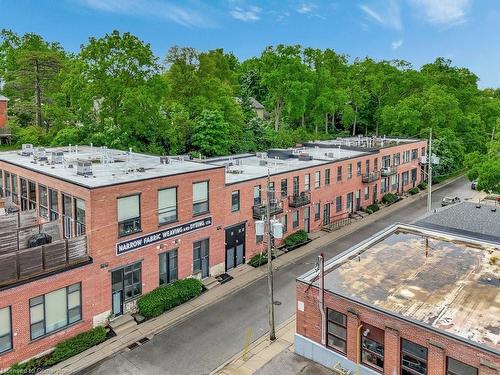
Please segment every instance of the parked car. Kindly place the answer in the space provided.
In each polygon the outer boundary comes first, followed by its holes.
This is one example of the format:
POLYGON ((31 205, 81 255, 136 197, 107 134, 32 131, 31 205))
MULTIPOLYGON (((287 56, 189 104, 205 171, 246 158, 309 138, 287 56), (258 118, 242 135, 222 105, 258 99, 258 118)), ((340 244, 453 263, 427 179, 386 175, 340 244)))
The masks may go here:
POLYGON ((52 237, 49 235, 45 233, 39 233, 30 237, 28 243, 28 247, 31 248, 48 244, 52 242, 52 237))
POLYGON ((471 189, 476 190, 477 190, 477 180, 475 180, 471 182, 471 189))
POLYGON ((445 197, 442 199, 441 206, 443 207, 452 204, 460 203, 461 201, 459 197, 445 197))

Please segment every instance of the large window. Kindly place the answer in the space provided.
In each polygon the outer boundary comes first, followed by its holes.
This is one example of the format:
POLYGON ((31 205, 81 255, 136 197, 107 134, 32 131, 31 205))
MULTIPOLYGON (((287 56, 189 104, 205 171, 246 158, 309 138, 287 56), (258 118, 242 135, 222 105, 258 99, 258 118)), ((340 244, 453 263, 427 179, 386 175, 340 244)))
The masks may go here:
POLYGON ((338 182, 342 181, 342 166, 338 166, 337 169, 337 180, 338 182))
POLYGON ((293 195, 295 196, 299 195, 299 176, 294 176, 293 179, 293 195))
POLYGON ((137 232, 141 230, 140 205, 140 194, 125 197, 117 198, 118 216, 118 228, 119 236, 125 236, 137 232))
POLYGON ((404 339, 402 339, 401 362, 401 375, 427 375, 427 350, 425 347, 404 339))
POLYGON ((409 181, 409 172, 407 171, 402 173, 402 185, 404 186, 408 185, 409 181))
POLYGON ((82 235, 86 233, 85 218, 86 218, 85 203, 86 202, 81 199, 77 198, 74 198, 75 213, 76 229, 76 235, 78 236, 82 235))
POLYGON ((232 212, 236 212, 240 210, 240 191, 238 190, 231 192, 231 210, 232 212))
POLYGON ((411 160, 416 160, 418 157, 418 149, 412 149, 411 152, 411 160))
POLYGON ((257 206, 261 204, 261 186, 259 185, 255 185, 253 189, 253 193, 254 205, 257 206))
POLYGON ((408 163, 410 160, 410 151, 408 150, 403 152, 403 163, 408 163))
POLYGON ((81 302, 81 284, 77 283, 54 291, 47 294, 30 299, 29 303, 30 311, 30 328, 32 340, 50 333, 82 319, 81 302))
POLYGON ((347 327, 347 317, 343 314, 334 310, 328 309, 327 336, 327 346, 343 353, 346 353, 347 327))
POLYGON ((177 210, 177 187, 163 189, 158 191, 158 219, 159 225, 162 225, 176 221, 177 221, 178 217, 177 210))
POLYGON ((0 353, 7 351, 12 349, 12 335, 11 312, 10 305, 9 307, 5 307, 0 309, 0 353))
POLYGON ((473 367, 450 357, 447 357, 447 375, 475 375, 479 374, 477 368, 473 367))
POLYGON ((209 195, 208 193, 209 185, 208 181, 193 183, 192 191, 193 195, 193 215, 197 215, 205 213, 209 211, 209 195))
POLYGON ((356 171, 357 176, 361 176, 362 172, 362 165, 361 161, 358 161, 357 164, 357 173, 356 171))
POLYGON ((287 214, 280 216, 280 221, 283 226, 283 233, 286 233, 287 231, 288 224, 287 221, 288 216, 287 214))
POLYGON ((11 181, 10 174, 9 172, 5 172, 4 178, 5 184, 5 196, 7 197, 11 196, 11 181))
POLYGON ((142 291, 142 274, 141 270, 142 264, 140 262, 124 267, 124 286, 125 300, 131 299, 141 295, 142 291))
POLYGON ((298 227, 299 225, 299 211, 297 210, 292 213, 292 226, 294 229, 298 227))
POLYGON ((288 180, 286 179, 281 179, 281 196, 282 198, 286 198, 288 195, 288 180))
POLYGON ((367 185, 364 189, 364 199, 367 200, 369 199, 369 188, 367 185))
POLYGON ((29 210, 33 210, 36 209, 36 186, 35 182, 31 181, 28 181, 28 194, 29 202, 28 206, 29 210))
POLYGON ((305 191, 309 191, 310 189, 310 174, 306 174, 304 177, 304 189, 305 191))
POLYGON ((394 166, 398 166, 400 163, 400 153, 395 153, 393 156, 393 164, 394 166))
POLYGON ((363 326, 362 345, 362 351, 361 356, 362 362, 378 371, 383 372, 384 368, 384 345, 383 341, 384 337, 384 332, 374 327, 370 327, 366 330, 363 326))
POLYGON ((315 174, 315 179, 314 184, 315 188, 319 188, 321 184, 321 173, 320 171, 316 171, 315 174))
POLYGON ((50 214, 50 221, 54 221, 58 219, 58 192, 54 190, 50 189, 49 190, 49 194, 50 214))
POLYGON ((47 187, 42 185, 39 185, 39 192, 38 190, 39 198, 39 215, 44 218, 48 219, 48 198, 47 187))
POLYGON ((23 178, 20 178, 20 182, 21 200, 21 211, 24 211, 28 209, 28 191, 27 180, 23 178))
POLYGON ((353 172, 352 163, 349 163, 347 166, 347 179, 351 179, 352 177, 353 172))
POLYGON ((3 172, 4 171, 0 170, 0 198, 4 196, 3 185, 3 172))
POLYGON ((331 171, 329 168, 325 170, 325 185, 330 185, 331 171))
POLYGON ((18 193, 18 182, 17 175, 13 174, 11 174, 12 193, 12 202, 16 204, 20 203, 19 202, 18 193))
POLYGON ((167 284, 177 280, 178 276, 178 260, 177 249, 159 254, 159 285, 167 284))

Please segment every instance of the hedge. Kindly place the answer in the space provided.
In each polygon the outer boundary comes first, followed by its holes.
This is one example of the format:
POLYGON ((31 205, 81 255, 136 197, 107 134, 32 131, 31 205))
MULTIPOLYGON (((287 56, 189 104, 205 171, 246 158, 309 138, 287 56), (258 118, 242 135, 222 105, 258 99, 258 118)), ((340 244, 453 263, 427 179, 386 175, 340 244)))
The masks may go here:
MULTIPOLYGON (((268 260, 267 251, 260 253, 253 256, 248 263, 250 265, 256 268, 262 265, 267 264, 268 260)), ((276 254, 274 250, 273 249, 273 253, 272 258, 275 259, 276 258, 276 254)))
POLYGON ((423 190, 427 189, 427 187, 428 187, 426 182, 424 181, 422 182, 417 185, 418 189, 423 190))
POLYGON ((203 291, 203 287, 201 281, 197 279, 189 278, 188 279, 178 280, 171 284, 165 286, 161 286, 146 294, 139 298, 137 302, 138 312, 146 318, 152 318, 160 315, 164 312, 189 300, 200 295, 203 291))
POLYGON ((367 205, 367 210, 372 210, 370 211, 375 212, 379 210, 379 205, 376 203, 373 204, 368 206, 367 205))
POLYGON ((410 189, 409 188, 408 193, 411 193, 409 194, 414 195, 418 193, 419 192, 419 188, 418 187, 414 187, 410 189))
POLYGON ((79 334, 56 345, 54 351, 46 356, 30 359, 29 361, 19 364, 15 364, 6 372, 2 375, 26 374, 31 373, 35 373, 47 367, 52 366, 80 353, 104 341, 105 341, 107 333, 104 327, 99 326, 91 330, 79 334))
POLYGON ((308 236, 306 232, 303 230, 299 230, 296 232, 291 234, 284 239, 284 243, 287 248, 295 246, 304 243, 308 240, 308 236))
POLYGON ((397 201, 398 199, 397 195, 392 193, 386 193, 382 198, 382 203, 389 204, 391 204, 397 201))

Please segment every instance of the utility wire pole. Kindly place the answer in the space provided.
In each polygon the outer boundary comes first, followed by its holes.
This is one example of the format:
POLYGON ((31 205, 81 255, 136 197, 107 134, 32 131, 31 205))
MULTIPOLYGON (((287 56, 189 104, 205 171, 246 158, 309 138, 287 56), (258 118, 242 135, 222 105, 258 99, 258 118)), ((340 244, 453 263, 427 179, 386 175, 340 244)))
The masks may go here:
POLYGON ((429 140, 428 151, 428 161, 427 159, 428 167, 428 186, 427 205, 427 212, 431 212, 432 200, 432 128, 430 128, 429 140))
POLYGON ((272 342, 276 339, 275 330, 274 303, 273 278, 272 255, 272 243, 273 239, 270 216, 271 208, 271 195, 270 172, 268 169, 267 186, 267 193, 266 216, 266 224, 268 232, 267 252, 268 262, 268 284, 269 304, 268 308, 269 318, 269 337, 272 342))

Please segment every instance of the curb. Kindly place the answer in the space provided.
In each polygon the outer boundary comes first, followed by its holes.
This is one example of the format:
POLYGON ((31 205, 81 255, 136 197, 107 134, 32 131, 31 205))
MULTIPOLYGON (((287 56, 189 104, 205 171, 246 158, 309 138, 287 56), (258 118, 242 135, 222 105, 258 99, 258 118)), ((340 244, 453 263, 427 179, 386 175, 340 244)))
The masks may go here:
MULTIPOLYGON (((74 357, 75 361, 68 363, 72 359, 68 359, 40 373, 46 375, 52 374, 56 371, 63 371, 80 372, 105 360, 111 356, 123 350, 141 338, 154 336, 166 330, 174 327, 186 321, 196 313, 200 312, 214 304, 227 298, 244 288, 267 276, 267 270, 256 268, 246 265, 248 269, 244 268, 234 272, 237 276, 231 284, 235 286, 222 295, 215 295, 213 299, 204 304, 192 306, 190 310, 162 326, 153 328, 143 334, 140 330, 144 325, 139 325, 137 330, 128 334, 136 338, 125 341, 127 336, 119 337, 107 341, 90 349, 87 355, 83 352, 74 357), (255 272, 254 276, 241 284, 237 284, 238 278, 248 274, 255 272), (94 361, 90 357, 95 354, 104 352, 106 356, 99 355, 94 361), (79 366, 76 363, 81 361, 86 363, 79 366), (105 349, 112 345, 112 349, 105 349)), ((313 250, 321 246, 336 241, 362 227, 369 224, 399 208, 403 207, 427 195, 428 189, 406 198, 398 204, 394 204, 357 221, 330 233, 318 232, 324 234, 302 247, 292 252, 286 253, 274 260, 273 270, 277 270, 306 256, 313 250)), ((458 175, 435 187, 433 191, 438 190, 450 184, 463 177, 463 175, 458 175)), ((192 303, 196 303, 197 298, 170 310, 170 313, 174 314, 192 303)), ((265 335, 250 344, 249 349, 262 342, 265 335)), ((161 316, 148 321, 143 324, 152 323, 162 318, 161 316)), ((294 317, 294 315, 283 323, 279 325, 279 329, 294 317)), ((218 285, 212 290, 219 290, 223 285, 218 285)), ((224 285, 232 285, 229 283, 224 285)))

